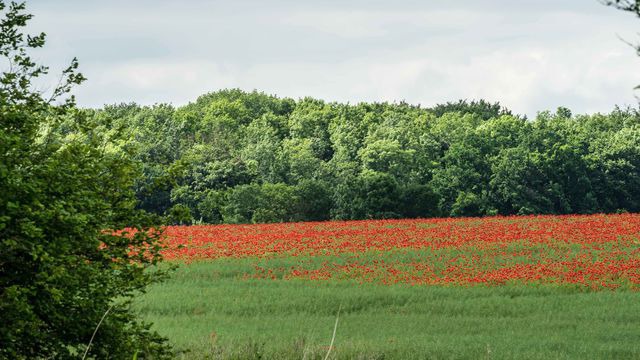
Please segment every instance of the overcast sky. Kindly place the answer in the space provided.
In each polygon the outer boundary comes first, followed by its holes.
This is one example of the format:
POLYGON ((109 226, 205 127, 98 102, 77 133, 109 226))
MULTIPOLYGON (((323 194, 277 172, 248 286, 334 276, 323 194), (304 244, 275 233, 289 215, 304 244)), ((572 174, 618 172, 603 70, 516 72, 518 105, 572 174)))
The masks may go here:
POLYGON ((538 111, 565 106, 577 113, 608 112, 616 105, 637 104, 632 88, 640 82, 640 59, 620 38, 639 42, 640 18, 603 6, 596 0, 568 0, 364 1, 352 0, 306 1, 298 0, 214 1, 196 0, 174 1, 152 0, 118 1, 28 0, 28 10, 35 15, 31 29, 48 33, 48 44, 35 57, 59 71, 73 56, 78 57, 82 71, 89 80, 75 91, 79 105, 97 107, 107 104, 133 101, 143 104, 167 102, 182 106, 205 93, 225 88, 255 89, 280 96, 296 98, 310 96, 326 100, 356 103, 363 101, 404 101, 425 106, 460 99, 484 99, 500 102, 517 113, 533 115, 538 111))

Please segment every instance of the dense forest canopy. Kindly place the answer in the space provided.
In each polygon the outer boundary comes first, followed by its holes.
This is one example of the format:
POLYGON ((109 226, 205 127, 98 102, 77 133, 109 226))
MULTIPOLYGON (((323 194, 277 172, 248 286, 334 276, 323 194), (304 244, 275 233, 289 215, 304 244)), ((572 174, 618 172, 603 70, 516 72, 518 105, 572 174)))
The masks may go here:
POLYGON ((128 141, 121 141, 118 145, 133 152, 143 167, 144 177, 135 186, 142 209, 167 216, 175 223, 238 223, 410 217, 591 213, 599 212, 640 211, 640 115, 636 109, 615 109, 609 114, 574 115, 564 107, 554 112, 540 112, 534 120, 515 115, 499 104, 482 101, 461 101, 425 108, 404 103, 368 103, 352 104, 330 103, 311 98, 295 100, 233 89, 206 94, 186 106, 120 104, 86 112, 102 124, 106 133, 128 134, 128 141))

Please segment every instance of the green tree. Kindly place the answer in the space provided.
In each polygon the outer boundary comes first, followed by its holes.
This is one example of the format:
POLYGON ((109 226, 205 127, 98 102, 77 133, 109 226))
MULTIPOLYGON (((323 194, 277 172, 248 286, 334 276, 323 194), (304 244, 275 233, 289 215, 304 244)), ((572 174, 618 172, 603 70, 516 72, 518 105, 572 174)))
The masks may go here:
POLYGON ((294 221, 321 221, 330 219, 330 214, 333 204, 331 197, 332 193, 330 184, 326 181, 322 180, 316 180, 304 179, 297 184, 295 188, 296 196, 298 203, 294 210, 294 221))
POLYGON ((403 174, 409 174, 411 170, 410 166, 416 151, 404 149, 398 141, 383 139, 385 140, 377 140, 369 142, 359 151, 359 156, 364 170, 388 173, 392 174, 397 180, 405 175, 403 174))
POLYGON ((487 180, 490 176, 485 153, 490 148, 485 138, 477 130, 482 123, 480 117, 471 114, 449 113, 438 119, 432 130, 442 145, 442 154, 439 160, 439 166, 433 169, 433 176, 429 184, 440 200, 440 209, 444 215, 467 216, 484 214, 485 206, 483 199, 483 193, 486 189, 487 180), (472 202, 478 206, 471 206, 472 202))
POLYGON ((97 324, 108 311, 88 352, 91 358, 130 358, 137 352, 139 358, 161 358, 169 356, 169 350, 162 339, 134 316, 128 306, 132 297, 161 275, 148 270, 161 259, 157 242, 159 233, 149 229, 150 218, 135 208, 134 179, 138 171, 127 150, 113 141, 114 134, 105 134, 96 123, 74 108, 73 96, 58 104, 84 77, 77 72, 78 62, 74 59, 62 75, 61 81, 48 98, 32 89, 31 81, 47 73, 47 67, 36 65, 29 56, 28 50, 44 46, 45 35, 28 36, 21 32, 33 15, 25 14, 25 4, 7 4, 0 0, 0 57, 9 67, 0 78, 0 218, 0 359, 78 358, 83 354, 97 324), (138 230, 134 232, 115 232, 126 228, 138 230))
POLYGON ((497 156, 493 158, 491 167, 492 173, 489 184, 491 201, 492 206, 496 208, 498 213, 506 215, 519 214, 521 215, 552 212, 553 206, 551 201, 545 193, 547 182, 539 164, 542 156, 538 153, 532 153, 524 145, 519 147, 503 149, 497 156))
POLYGON ((610 212, 624 210, 635 212, 640 211, 640 124, 623 128, 618 131, 610 133, 595 142, 593 152, 588 155, 587 161, 595 179, 594 184, 594 190, 602 211, 610 212))
POLYGON ((326 161, 332 157, 334 152, 330 138, 329 125, 335 115, 331 106, 325 104, 324 102, 310 98, 300 100, 289 118, 289 128, 292 139, 309 139, 312 143, 312 148, 316 156, 321 159, 326 161))
POLYGON ((405 218, 423 218, 439 216, 440 212, 438 206, 439 202, 438 198, 429 185, 415 184, 410 184, 402 189, 402 196, 398 212, 405 218))
POLYGON ((315 179, 322 178, 327 176, 327 167, 326 163, 316 156, 313 150, 313 142, 309 139, 288 139, 283 142, 281 151, 278 155, 279 161, 282 165, 286 166, 286 173, 285 177, 288 183, 295 184, 305 179, 315 179))
POLYGON ((255 120, 248 125, 244 132, 244 143, 240 153, 244 163, 245 161, 255 177, 260 181, 275 183, 284 181, 285 177, 286 165, 279 161, 278 155, 282 150, 281 138, 277 126, 275 125, 277 117, 270 114, 255 120))
POLYGON ((491 103, 481 99, 478 101, 459 100, 458 102, 448 102, 445 104, 439 104, 429 110, 439 117, 447 113, 458 112, 462 114, 474 114, 479 116, 483 119, 486 120, 499 117, 503 115, 512 115, 511 111, 501 105, 497 102, 495 103, 491 103))
POLYGON ((222 216, 226 223, 263 223, 291 221, 293 218, 293 211, 298 203, 298 199, 294 187, 281 183, 273 184, 267 183, 262 185, 253 183, 255 184, 241 185, 229 190, 227 193, 225 204, 221 209, 222 216))
POLYGON ((353 219, 373 219, 396 218, 400 216, 400 205, 401 193, 400 188, 396 180, 390 174, 371 171, 366 171, 355 177, 349 177, 340 182, 335 190, 334 197, 335 206, 332 212, 333 217, 344 220, 353 219))

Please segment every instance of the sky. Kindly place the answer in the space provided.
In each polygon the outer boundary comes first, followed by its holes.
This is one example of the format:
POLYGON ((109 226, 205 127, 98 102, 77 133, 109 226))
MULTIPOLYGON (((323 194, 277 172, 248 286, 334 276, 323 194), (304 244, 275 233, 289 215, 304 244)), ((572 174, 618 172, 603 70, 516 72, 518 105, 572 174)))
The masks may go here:
POLYGON ((27 0, 27 10, 35 15, 29 30, 47 33, 47 46, 35 53, 35 59, 52 67, 52 73, 62 70, 74 56, 79 59, 81 71, 89 79, 75 91, 79 106, 87 107, 133 101, 141 104, 170 103, 179 106, 194 101, 199 95, 226 88, 260 91, 282 97, 300 98, 309 96, 329 101, 350 102, 405 102, 427 106, 460 99, 498 101, 515 113, 533 116, 539 111, 568 107, 575 113, 609 112, 616 105, 638 105, 633 88, 640 83, 640 59, 625 41, 640 41, 640 20, 632 15, 603 5, 597 0, 468 0, 464 1, 290 0, 189 0, 181 1, 147 0, 124 1, 70 0, 27 0))

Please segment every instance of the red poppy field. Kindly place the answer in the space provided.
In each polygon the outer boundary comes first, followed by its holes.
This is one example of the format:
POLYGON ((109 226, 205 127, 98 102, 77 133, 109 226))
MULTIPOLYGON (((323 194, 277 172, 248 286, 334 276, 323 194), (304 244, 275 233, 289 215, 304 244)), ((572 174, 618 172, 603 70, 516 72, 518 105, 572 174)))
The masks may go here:
POLYGON ((136 310, 162 334, 168 336, 178 348, 187 349, 181 359, 325 359, 330 348, 330 359, 501 359, 528 358, 533 359, 640 358, 640 270, 640 214, 543 216, 390 220, 242 225, 171 226, 165 229, 164 254, 169 263, 179 266, 167 281, 155 285, 135 303, 136 310), (337 317, 339 321, 333 347, 329 347, 337 317))
POLYGON ((551 216, 427 219, 239 225, 175 226, 167 228, 165 257, 169 260, 181 260, 187 262, 237 258, 256 259, 254 269, 240 275, 244 278, 273 279, 344 280, 389 284, 472 286, 482 284, 493 286, 507 284, 549 284, 574 286, 593 289, 640 288, 640 214, 623 214, 618 215, 551 216), (292 259, 291 264, 276 260, 284 258, 292 259))

